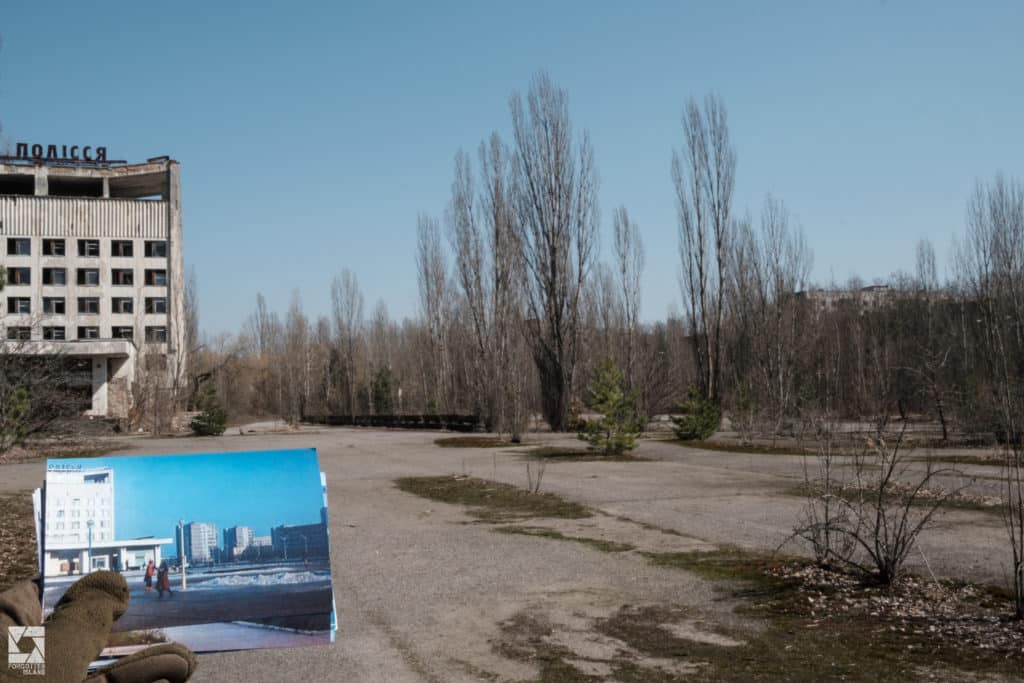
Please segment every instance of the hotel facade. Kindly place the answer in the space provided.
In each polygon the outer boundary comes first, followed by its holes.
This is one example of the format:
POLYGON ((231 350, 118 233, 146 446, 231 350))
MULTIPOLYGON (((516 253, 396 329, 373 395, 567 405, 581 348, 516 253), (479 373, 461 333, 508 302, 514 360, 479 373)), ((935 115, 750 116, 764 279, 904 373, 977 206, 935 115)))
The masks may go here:
POLYGON ((118 539, 116 533, 114 471, 111 467, 86 468, 76 465, 51 464, 48 468, 45 507, 43 561, 44 576, 74 575, 96 570, 130 571, 143 569, 150 560, 159 565, 161 559, 161 546, 172 542, 171 538, 148 537, 131 539, 118 539))
POLYGON ((0 298, 0 342, 6 352, 30 355, 64 355, 84 377, 83 407, 88 415, 124 418, 132 406, 132 385, 141 367, 167 385, 184 376, 187 350, 184 346, 184 278, 179 163, 165 156, 137 164, 106 160, 106 151, 74 159, 51 157, 41 145, 18 144, 18 156, 0 157, 0 264, 6 275, 0 298))

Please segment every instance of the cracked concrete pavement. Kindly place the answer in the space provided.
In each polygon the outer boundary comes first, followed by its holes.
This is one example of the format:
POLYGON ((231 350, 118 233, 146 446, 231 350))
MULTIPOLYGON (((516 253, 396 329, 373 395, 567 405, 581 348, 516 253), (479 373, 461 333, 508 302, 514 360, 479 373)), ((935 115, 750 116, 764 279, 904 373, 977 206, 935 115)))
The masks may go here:
MULTIPOLYGON (((670 603, 687 606, 706 621, 727 624, 738 619, 727 604, 713 599, 713 585, 687 573, 654 567, 633 553, 603 553, 582 544, 529 536, 494 533, 491 526, 477 523, 460 508, 397 491, 392 482, 398 477, 463 474, 526 486, 524 447, 532 444, 578 445, 571 435, 530 435, 525 445, 506 449, 440 448, 432 444, 438 433, 311 428, 285 434, 232 435, 215 438, 118 438, 129 447, 113 455, 253 450, 316 447, 328 481, 333 571, 339 620, 337 643, 323 647, 202 654, 195 681, 309 680, 400 681, 523 680, 537 675, 532 665, 502 657, 494 647, 502 623, 520 611, 550 606, 602 615, 627 604, 670 603)), ((545 467, 542 489, 607 513, 588 520, 551 522, 561 533, 626 542, 643 547, 703 549, 722 543, 773 551, 789 534, 803 501, 789 493, 803 478, 800 457, 733 454, 694 450, 663 442, 643 441, 635 454, 651 460, 634 462, 552 462, 545 467), (673 538, 643 524, 673 530, 682 535, 673 538)), ((952 509, 921 540, 921 553, 911 558, 916 570, 927 572, 922 556, 936 575, 1003 583, 1007 566, 1006 533, 997 514, 952 509)), ((43 479, 42 461, 0 466, 0 493, 30 490, 43 479)))

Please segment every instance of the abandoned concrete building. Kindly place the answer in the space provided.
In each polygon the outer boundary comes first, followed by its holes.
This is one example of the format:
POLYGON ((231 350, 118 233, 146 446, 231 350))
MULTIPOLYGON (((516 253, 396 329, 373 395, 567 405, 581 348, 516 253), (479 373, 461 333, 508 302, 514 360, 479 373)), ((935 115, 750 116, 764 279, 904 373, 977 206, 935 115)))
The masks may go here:
POLYGON ((5 353, 44 356, 63 355, 78 374, 84 414, 123 419, 133 403, 132 389, 140 372, 166 387, 185 373, 182 229, 178 162, 163 156, 136 164, 107 160, 105 147, 101 159, 53 158, 28 153, 28 146, 19 144, 19 157, 0 157, 0 265, 6 275, 0 299, 0 343, 5 353))

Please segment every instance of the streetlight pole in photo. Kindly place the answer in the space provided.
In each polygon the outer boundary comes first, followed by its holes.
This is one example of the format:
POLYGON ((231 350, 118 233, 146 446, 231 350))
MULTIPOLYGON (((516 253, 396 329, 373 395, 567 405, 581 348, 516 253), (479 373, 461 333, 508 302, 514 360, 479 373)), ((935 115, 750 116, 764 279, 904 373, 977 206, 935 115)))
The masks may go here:
POLYGON ((187 561, 187 557, 185 549, 184 526, 184 519, 179 519, 178 529, 179 533, 180 553, 181 589, 183 591, 187 589, 187 578, 186 573, 187 561))
POLYGON ((92 541, 94 520, 90 518, 86 523, 88 531, 88 550, 87 563, 83 573, 90 573, 92 570, 92 541))

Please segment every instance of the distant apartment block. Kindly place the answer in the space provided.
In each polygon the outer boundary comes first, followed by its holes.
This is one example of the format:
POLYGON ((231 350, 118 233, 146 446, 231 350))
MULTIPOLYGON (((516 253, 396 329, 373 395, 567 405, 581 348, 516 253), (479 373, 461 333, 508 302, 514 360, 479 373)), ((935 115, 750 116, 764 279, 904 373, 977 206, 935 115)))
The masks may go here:
POLYGON ((131 388, 139 363, 168 380, 185 367, 187 351, 183 347, 183 263, 179 163, 164 156, 138 164, 108 161, 103 160, 71 161, 29 156, 0 158, 0 265, 6 272, 5 285, 0 295, 0 342, 9 353, 64 355, 75 372, 85 411, 93 416, 126 417, 132 404, 131 388))
POLYGON ((223 530, 223 556, 225 560, 235 559, 243 556, 246 550, 254 544, 254 533, 252 528, 247 526, 235 526, 223 530))
POLYGON ((177 544, 178 558, 184 556, 190 564, 203 564, 211 562, 218 558, 219 545, 218 540, 217 526, 211 523, 201 522, 191 522, 184 525, 184 532, 178 534, 177 544), (182 535, 184 542, 184 548, 182 548, 182 535))
POLYGON ((271 537, 273 549, 279 556, 285 559, 293 559, 329 556, 329 546, 328 527, 326 523, 326 508, 322 508, 321 513, 321 522, 316 524, 298 525, 281 525, 271 529, 271 537))

